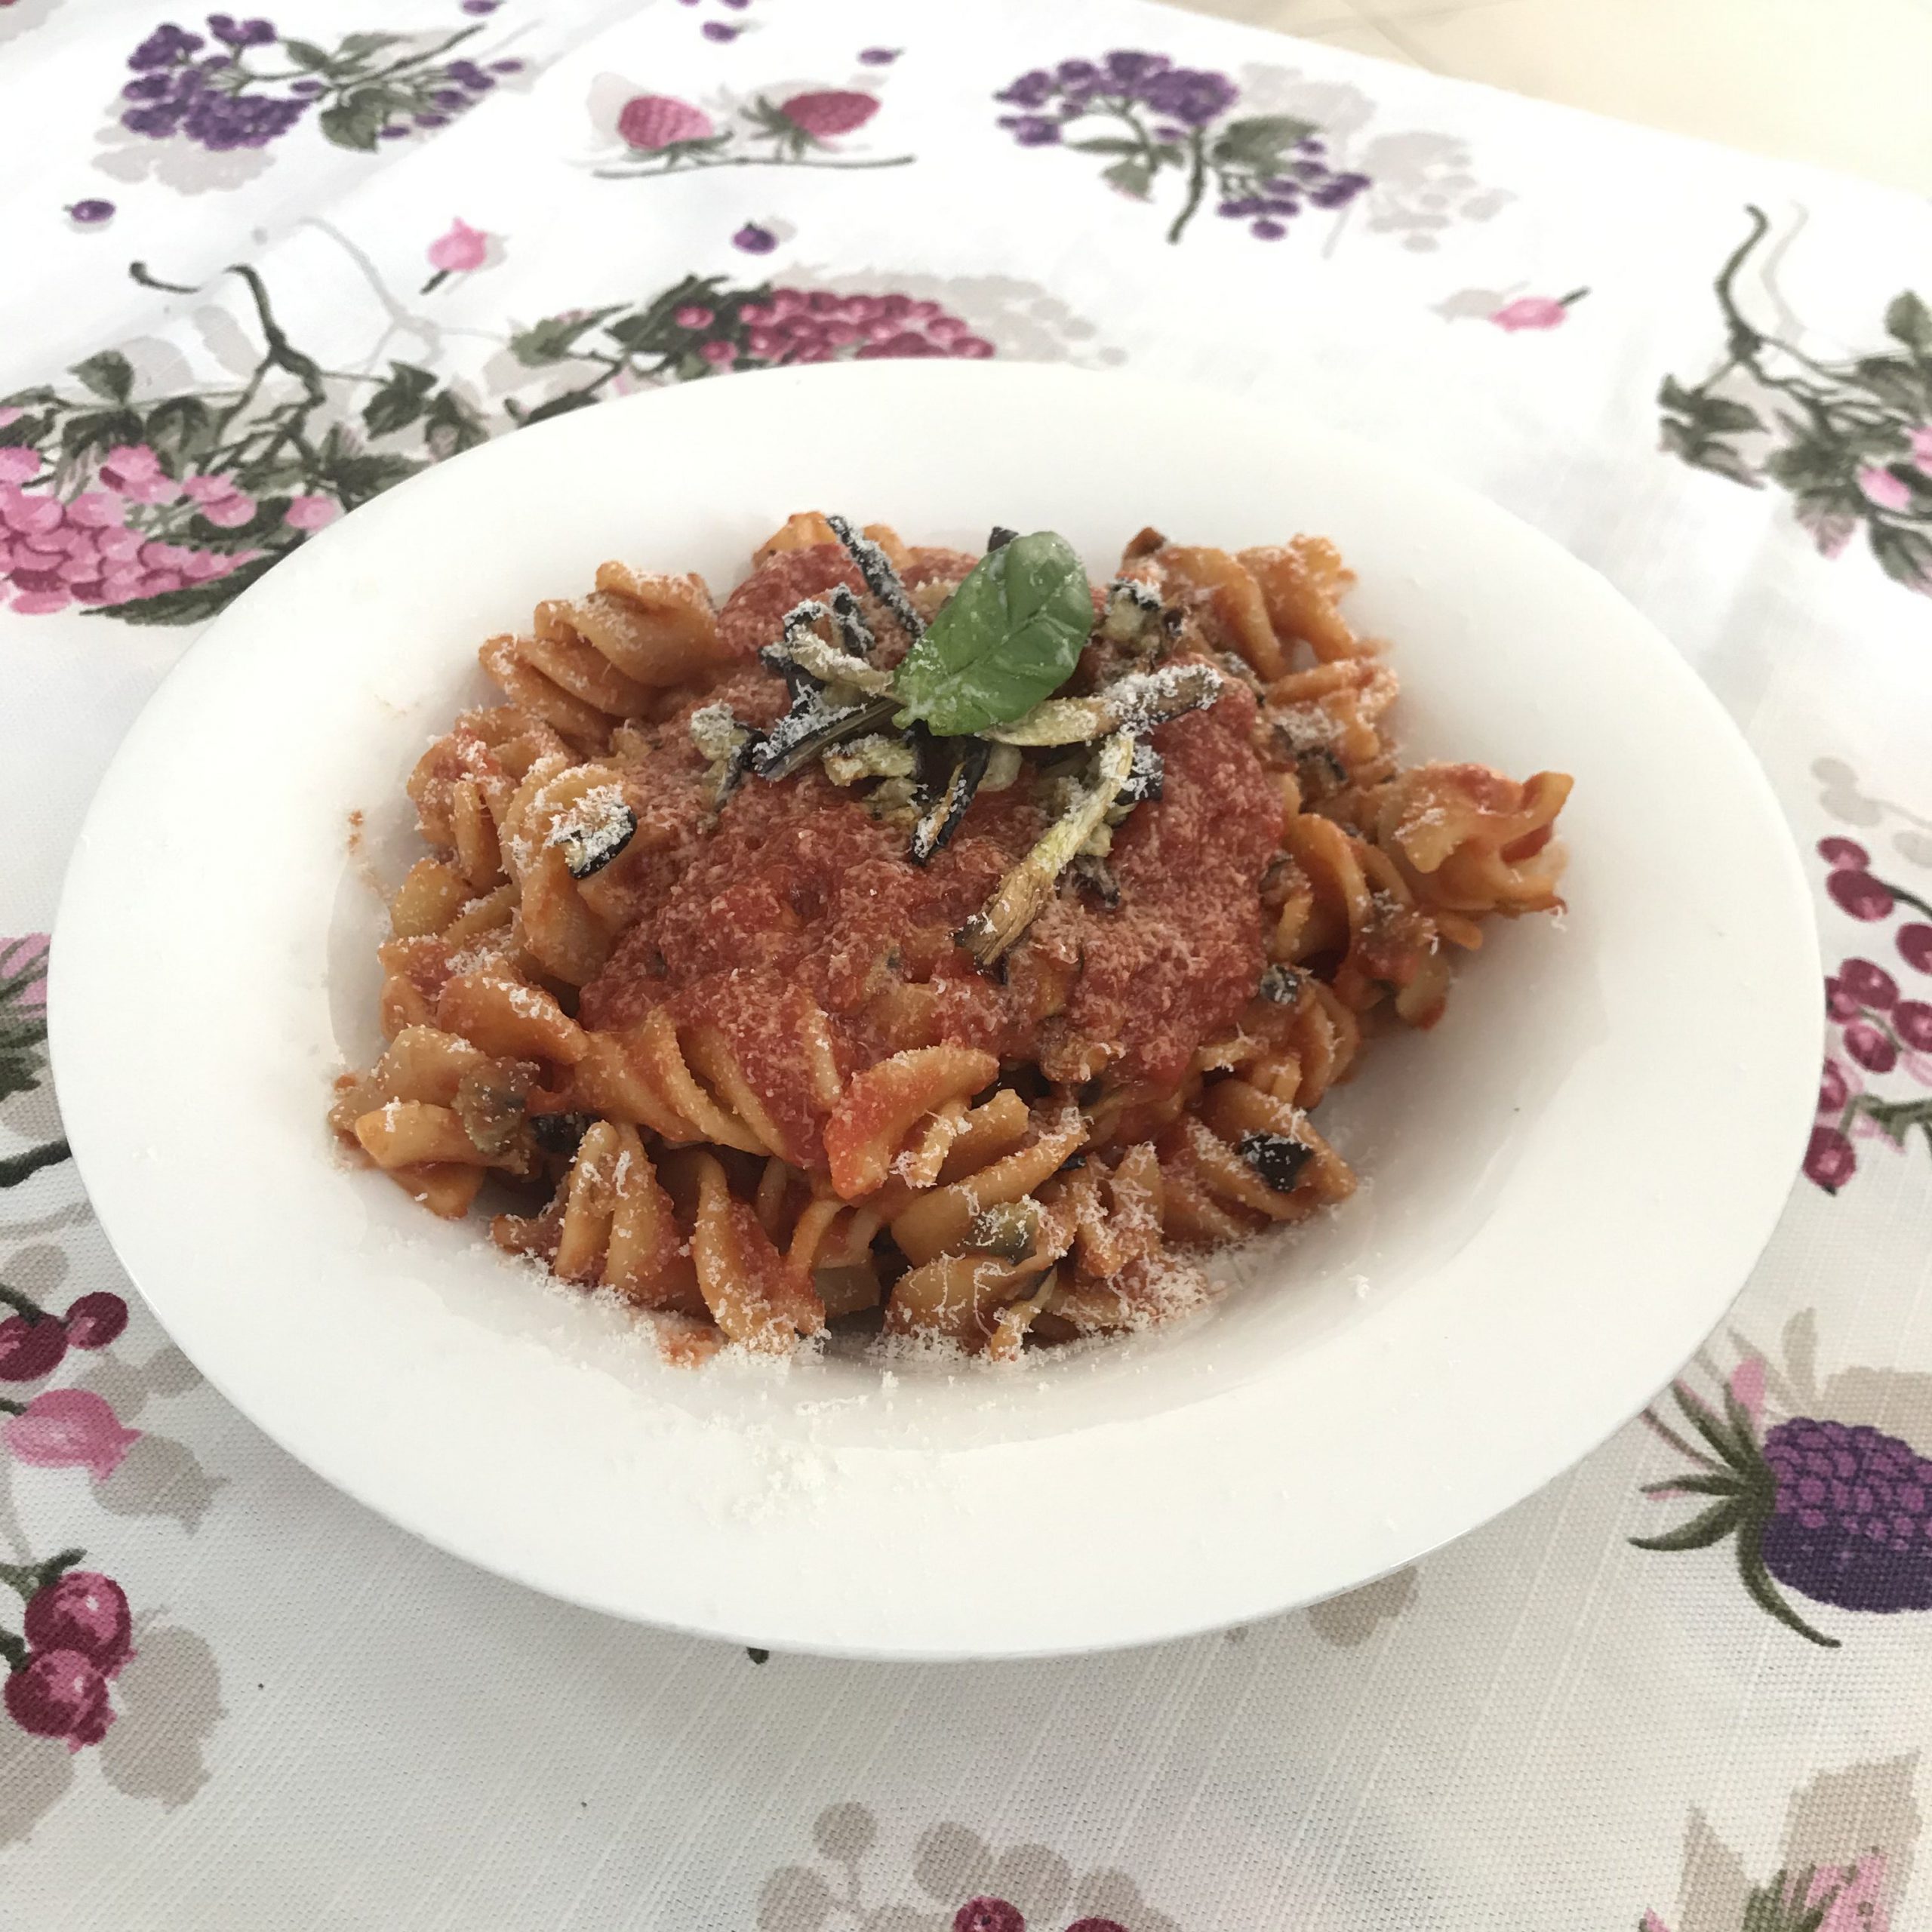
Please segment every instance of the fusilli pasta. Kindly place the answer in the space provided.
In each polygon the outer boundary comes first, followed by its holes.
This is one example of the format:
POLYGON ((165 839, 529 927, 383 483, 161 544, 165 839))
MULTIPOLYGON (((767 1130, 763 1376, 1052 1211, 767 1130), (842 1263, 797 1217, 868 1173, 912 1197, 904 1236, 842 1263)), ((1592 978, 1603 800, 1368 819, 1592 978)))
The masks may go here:
POLYGON ((1200 1257, 1345 1200, 1355 1177, 1308 1117, 1386 1026, 1431 1027, 1444 1011, 1453 950, 1477 947, 1485 919, 1559 908, 1553 829, 1571 781, 1546 771, 1519 783, 1478 764, 1401 765, 1386 728, 1396 678, 1341 611, 1349 574, 1319 538, 1232 552, 1140 533, 1091 601, 1092 626, 1057 694, 949 737, 900 722, 905 662, 984 563, 812 511, 788 519, 720 611, 701 580, 603 565, 586 596, 540 605, 528 634, 491 638, 480 654, 505 703, 463 713, 420 759, 407 785, 427 848, 392 896, 379 1013, 389 1047, 372 1070, 340 1079, 329 1118, 344 1149, 447 1218, 500 1191, 494 1238, 571 1282, 607 1291, 658 1324, 668 1354, 696 1361, 722 1345, 782 1353, 838 1322, 1011 1359, 1027 1347, 1147 1326, 1192 1306, 1206 1290, 1200 1257))

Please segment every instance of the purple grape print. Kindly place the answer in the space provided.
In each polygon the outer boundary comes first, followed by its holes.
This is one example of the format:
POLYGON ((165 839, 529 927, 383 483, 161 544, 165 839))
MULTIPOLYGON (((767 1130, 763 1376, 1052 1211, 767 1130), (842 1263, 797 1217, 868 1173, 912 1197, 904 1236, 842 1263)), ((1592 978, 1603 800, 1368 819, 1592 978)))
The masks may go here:
MULTIPOLYGON (((1857 1173, 1860 1138, 1902 1149, 1915 1127, 1932 1148, 1932 1097, 1893 1097, 1869 1091, 1866 1080, 1901 1072, 1918 1085, 1932 1089, 1932 1003, 1910 998, 1893 970, 1867 957, 1844 959, 1824 986, 1828 1038, 1814 1128, 1802 1167, 1806 1178, 1828 1194, 1837 1194, 1857 1173)), ((1826 894, 1841 912, 1870 926, 1893 919, 1902 906, 1932 914, 1932 906, 1901 886, 1873 875, 1869 852, 1856 841, 1835 835, 1820 841, 1816 849, 1829 867, 1826 894)), ((1932 927, 1915 921, 1901 924, 1893 936, 1899 960, 1912 972, 1932 974, 1932 927)))
POLYGON ((376 32, 348 33, 332 48, 281 32, 270 20, 217 13, 207 16, 205 33, 166 23, 154 29, 128 58, 134 77, 122 87, 120 124, 131 132, 156 140, 184 140, 214 153, 267 147, 292 131, 315 108, 318 131, 334 145, 371 152, 380 141, 445 126, 497 85, 494 75, 469 59, 442 58, 483 29, 472 25, 444 36, 376 32), (269 64, 251 65, 251 54, 269 64))
MULTIPOLYGON (((701 37, 716 45, 730 45, 748 31, 755 31, 741 20, 730 20, 714 17, 703 20, 700 27, 701 37)), ((715 0, 713 3, 732 14, 743 15, 749 8, 752 0, 715 0)), ((700 0, 680 0, 680 4, 693 6, 700 5, 700 0)))
POLYGON ((1678 1552, 1707 1548, 1731 1538, 1744 1587, 1759 1607, 1810 1642, 1836 1648, 1840 1640, 1817 1630, 1786 1599, 1779 1586, 1817 1603, 1850 1611, 1887 1614, 1932 1609, 1932 1461, 1906 1441, 1869 1426, 1793 1416, 1760 1432, 1763 1364, 1754 1357, 1732 1377, 1720 1412, 1678 1384, 1672 1393, 1703 1447, 1698 1447, 1650 1414, 1651 1426, 1697 1462, 1694 1470, 1645 1487, 1654 1497, 1695 1496, 1704 1507, 1675 1530, 1631 1540, 1643 1549, 1678 1552))
POLYGON ((1918 1456, 1910 1444, 1871 1427, 1797 1418, 1777 1425, 1766 1435, 1762 1448, 1775 1482, 1775 1509, 1764 1532, 1764 1555, 1771 1574, 1814 1600, 1849 1609, 1888 1612, 1932 1608, 1932 1459, 1918 1456))
POLYGON ((1118 192, 1137 201, 1149 202, 1161 178, 1171 171, 1183 184, 1181 203, 1167 231, 1168 242, 1178 244, 1211 192, 1217 217, 1245 223, 1251 235, 1268 242, 1286 236, 1290 223, 1308 208, 1334 211, 1346 206, 1372 185, 1367 174, 1334 168, 1315 124, 1281 114, 1226 118, 1240 100, 1240 88, 1223 73, 1178 66, 1166 55, 1115 49, 1097 62, 1078 58, 1023 74, 994 97, 1013 111, 998 121, 1023 147, 1061 146, 1109 157, 1101 177, 1118 192))

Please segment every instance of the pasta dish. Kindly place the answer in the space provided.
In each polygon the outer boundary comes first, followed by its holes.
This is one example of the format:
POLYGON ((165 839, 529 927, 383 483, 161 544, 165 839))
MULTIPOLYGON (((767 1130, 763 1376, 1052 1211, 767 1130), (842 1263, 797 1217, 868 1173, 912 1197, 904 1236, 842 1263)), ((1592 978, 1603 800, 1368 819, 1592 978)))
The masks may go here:
POLYGON ((1349 574, 1319 538, 1231 552, 1140 532, 1100 586, 1059 535, 995 529, 979 557, 813 512, 791 517, 720 606, 701 579, 603 565, 586 595, 538 605, 528 633, 490 638, 480 657, 503 703, 463 712, 422 756, 407 785, 428 848, 393 895, 380 1009, 387 1048, 372 1071, 340 1079, 329 1118, 343 1146, 441 1217, 465 1217, 489 1186, 496 1244, 650 1313, 668 1355, 697 1361, 724 1345, 783 1352, 835 1323, 1012 1360, 1027 1348, 1147 1327, 1201 1301, 1203 1255, 1342 1201, 1355 1177, 1310 1118, 1380 1030, 1433 1026, 1444 1011, 1453 954, 1479 946, 1486 918, 1558 909, 1554 825, 1571 780, 1547 771, 1518 782, 1474 763, 1399 764, 1384 726, 1396 678, 1342 613, 1349 574))

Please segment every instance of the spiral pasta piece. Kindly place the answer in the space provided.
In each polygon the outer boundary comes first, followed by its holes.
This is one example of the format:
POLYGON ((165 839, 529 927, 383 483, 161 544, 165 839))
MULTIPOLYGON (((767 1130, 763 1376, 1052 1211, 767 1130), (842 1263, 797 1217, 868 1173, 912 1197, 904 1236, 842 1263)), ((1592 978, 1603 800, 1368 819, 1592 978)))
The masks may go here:
POLYGON ((847 1088, 827 1123, 824 1138, 833 1186, 847 1200, 875 1192, 884 1183, 896 1155, 914 1125, 992 1082, 998 1072, 998 1061, 990 1053, 956 1046, 938 1046, 900 1051, 860 1074, 847 1088))
POLYGON ((580 751, 601 750, 620 721, 653 714, 660 692, 709 680, 731 658, 719 635, 715 608, 701 577, 638 572, 613 561, 598 567, 592 592, 577 598, 548 600, 537 605, 529 633, 492 637, 478 651, 482 667, 519 711, 540 721, 580 751))
POLYGON ((538 1066, 525 1060, 490 1056, 460 1035, 420 1024, 401 1028, 377 1066, 367 1075, 341 1080, 328 1118, 345 1147, 354 1150, 441 1217, 457 1218, 468 1211, 490 1168, 522 1180, 537 1173, 540 1160, 525 1117, 528 1097, 540 1075, 538 1066))
POLYGON ((1389 781, 1372 801, 1374 835, 1423 905, 1477 918, 1493 912, 1512 916, 1561 907, 1555 888, 1562 857, 1552 845, 1555 820, 1573 787, 1568 775, 1541 771, 1520 784, 1480 765, 1436 764, 1417 767, 1389 781))
MULTIPOLYGON (((707 1142, 748 1153, 777 1155, 801 1165, 810 1162, 815 1150, 793 1125, 776 1120, 732 1045, 716 1027, 703 1025, 681 1026, 669 1008, 659 1006, 630 1027, 586 1032, 584 1053, 571 1066, 566 1100, 571 1107, 641 1126, 673 1145, 707 1142)), ((809 1063, 824 1037, 823 1015, 808 998, 795 1000, 803 1041, 801 1057, 809 1063)), ((822 1067, 817 1082, 806 1089, 808 1102, 825 1112, 838 1093, 835 1071, 822 1067)))
POLYGON ((1168 545, 1155 552, 1150 562, 1164 592, 1178 596, 1203 626, 1210 649, 1235 652, 1263 678, 1279 678, 1288 668, 1287 654, 1272 622, 1261 586, 1245 562, 1226 551, 1210 547, 1168 545))
POLYGON ((1325 663, 1355 656, 1367 648, 1341 613, 1339 598, 1354 580, 1334 546, 1326 539, 1299 536, 1286 544, 1254 547, 1239 552, 1239 561, 1254 577, 1275 634, 1281 638, 1306 643, 1318 660, 1325 663))
POLYGON ((1381 730, 1381 719, 1397 694, 1397 681, 1388 667, 1374 657, 1361 655, 1337 659, 1281 675, 1267 685, 1260 718, 1275 752, 1293 768, 1300 798, 1309 802, 1339 793, 1348 786, 1378 783, 1394 770, 1393 754, 1381 730))

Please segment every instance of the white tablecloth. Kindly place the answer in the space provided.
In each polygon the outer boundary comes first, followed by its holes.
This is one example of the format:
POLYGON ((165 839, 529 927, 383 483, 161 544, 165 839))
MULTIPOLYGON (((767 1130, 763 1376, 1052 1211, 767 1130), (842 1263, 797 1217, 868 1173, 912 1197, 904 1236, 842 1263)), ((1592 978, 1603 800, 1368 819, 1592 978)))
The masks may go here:
MULTIPOLYGON (((146 0, 0 3, 0 1269, 15 1310, 0 1329, 0 1643, 15 1669, 0 1721, 0 1921, 77 1927, 664 1927, 664 1932, 1290 1927, 1352 1932, 1647 1924, 1684 1932, 1872 1932, 1932 1923, 1932 1878, 1914 1872, 1932 1704, 1932 1306, 1925 1296, 1932 1188, 1932 211, 1901 195, 1120 0, 654 0, 287 2, 272 23, 174 14, 146 0), (1535 522, 1604 573, 1672 635, 1749 735, 1811 860, 1835 1017, 1808 1171, 1746 1295, 1670 1398, 1507 1518, 1365 1591, 1248 1630, 1084 1662, 894 1669, 745 1654, 568 1610, 432 1552, 323 1487, 203 1386, 118 1273, 64 1154, 42 1049, 38 951, 78 815, 129 719, 221 601, 347 504, 541 409, 785 358, 861 350, 1073 359, 1274 394, 1439 464, 1535 522), (1758 1601, 1727 1534, 1674 1555, 1632 1547, 1694 1518, 1710 1497, 1657 1486, 1730 1461, 1778 1504, 1758 1601)), ((130 934, 128 997, 139 999, 142 950, 180 936, 130 934)))

